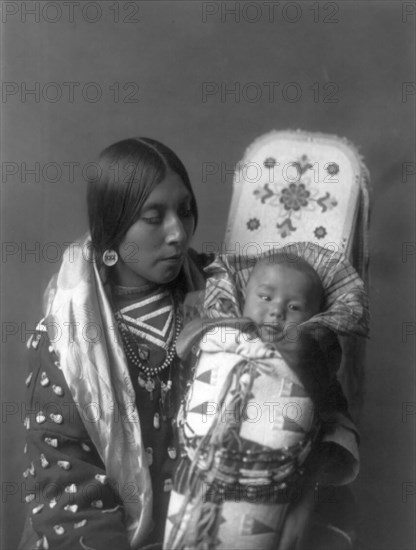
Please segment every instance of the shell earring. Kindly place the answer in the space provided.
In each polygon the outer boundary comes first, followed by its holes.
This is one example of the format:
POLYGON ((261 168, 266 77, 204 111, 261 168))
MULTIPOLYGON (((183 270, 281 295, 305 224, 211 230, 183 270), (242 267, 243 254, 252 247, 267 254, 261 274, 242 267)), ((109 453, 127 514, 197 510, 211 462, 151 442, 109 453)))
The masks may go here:
POLYGON ((113 266, 117 263, 118 259, 118 255, 116 251, 111 249, 107 249, 109 250, 104 251, 102 259, 104 264, 109 267, 113 266))

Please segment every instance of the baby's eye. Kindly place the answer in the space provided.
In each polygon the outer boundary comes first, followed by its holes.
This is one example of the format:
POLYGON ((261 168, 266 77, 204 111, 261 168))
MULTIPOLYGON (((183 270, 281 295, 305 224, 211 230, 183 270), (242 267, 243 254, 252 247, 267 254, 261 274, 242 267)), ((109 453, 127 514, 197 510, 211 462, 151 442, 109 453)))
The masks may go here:
POLYGON ((301 309, 301 307, 295 304, 289 304, 288 309, 292 311, 300 311, 301 309))

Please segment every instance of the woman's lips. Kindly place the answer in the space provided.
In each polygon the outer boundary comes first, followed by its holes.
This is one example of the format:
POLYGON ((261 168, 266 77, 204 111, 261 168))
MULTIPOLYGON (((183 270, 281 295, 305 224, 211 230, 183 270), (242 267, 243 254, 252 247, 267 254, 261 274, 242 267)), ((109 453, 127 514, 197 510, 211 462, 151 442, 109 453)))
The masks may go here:
POLYGON ((179 255, 174 255, 167 257, 163 258, 162 257, 160 261, 164 262, 169 263, 175 264, 183 261, 183 255, 181 254, 177 254, 179 255))

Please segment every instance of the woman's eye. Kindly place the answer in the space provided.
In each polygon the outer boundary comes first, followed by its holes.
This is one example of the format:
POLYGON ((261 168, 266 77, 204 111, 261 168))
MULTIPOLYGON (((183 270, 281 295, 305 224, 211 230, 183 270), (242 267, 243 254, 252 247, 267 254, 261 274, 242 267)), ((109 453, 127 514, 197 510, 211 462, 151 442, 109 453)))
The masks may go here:
POLYGON ((193 210, 190 208, 183 208, 179 213, 180 216, 185 218, 193 216, 193 210))
POLYGON ((161 217, 159 216, 151 216, 147 217, 142 217, 142 220, 149 224, 153 225, 161 223, 161 217))
POLYGON ((145 223, 153 225, 158 224, 162 222, 163 214, 163 212, 156 208, 151 208, 146 210, 140 215, 139 219, 145 222, 145 223))
POLYGON ((264 301, 270 301, 270 297, 266 295, 259 295, 259 298, 264 301))

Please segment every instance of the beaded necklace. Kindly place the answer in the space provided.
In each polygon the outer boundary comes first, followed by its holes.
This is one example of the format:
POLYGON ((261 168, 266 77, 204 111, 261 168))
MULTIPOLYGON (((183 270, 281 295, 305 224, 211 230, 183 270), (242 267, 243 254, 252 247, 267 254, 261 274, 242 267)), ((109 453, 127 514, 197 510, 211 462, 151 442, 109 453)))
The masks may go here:
MULTIPOLYGON (((123 342, 126 355, 130 363, 135 366, 138 370, 137 380, 139 387, 145 388, 149 393, 150 399, 153 400, 153 393, 158 385, 161 391, 161 406, 162 418, 167 419, 170 415, 172 401, 169 394, 172 387, 172 365, 176 356, 176 342, 182 327, 182 319, 175 306, 175 301, 172 297, 172 305, 175 312, 174 321, 170 335, 167 339, 169 346, 166 352, 166 356, 162 364, 158 366, 152 366, 148 360, 146 365, 142 361, 147 359, 146 355, 143 351, 143 345, 132 332, 120 309, 115 314, 123 342), (169 369, 168 378, 166 382, 160 379, 159 374, 169 369)), ((135 292, 134 289, 122 288, 115 288, 116 294, 123 295, 144 294, 141 292, 135 292)))
POLYGON ((175 314, 174 330, 174 334, 169 348, 166 354, 166 358, 160 366, 145 365, 141 362, 140 357, 141 352, 140 348, 140 344, 137 344, 137 351, 136 353, 130 341, 135 339, 121 312, 119 311, 116 316, 125 347, 126 354, 132 363, 147 375, 152 376, 157 375, 171 365, 176 355, 176 342, 182 327, 181 319, 179 314, 175 314))

